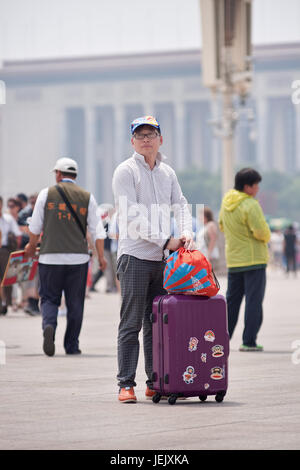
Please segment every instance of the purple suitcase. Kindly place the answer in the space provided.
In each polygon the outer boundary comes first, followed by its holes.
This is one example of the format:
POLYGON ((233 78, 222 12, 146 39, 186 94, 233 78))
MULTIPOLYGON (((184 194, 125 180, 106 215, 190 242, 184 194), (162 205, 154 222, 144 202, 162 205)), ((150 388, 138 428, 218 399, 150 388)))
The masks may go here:
POLYGON ((152 319, 153 329, 153 387, 156 392, 152 399, 154 403, 159 403, 161 396, 168 396, 168 404, 175 404, 178 397, 182 396, 187 397, 198 396, 201 401, 205 401, 208 395, 214 395, 217 402, 223 401, 228 385, 228 372, 229 338, 227 323, 227 312, 225 299, 221 294, 210 298, 192 295, 166 295, 154 298, 152 319))

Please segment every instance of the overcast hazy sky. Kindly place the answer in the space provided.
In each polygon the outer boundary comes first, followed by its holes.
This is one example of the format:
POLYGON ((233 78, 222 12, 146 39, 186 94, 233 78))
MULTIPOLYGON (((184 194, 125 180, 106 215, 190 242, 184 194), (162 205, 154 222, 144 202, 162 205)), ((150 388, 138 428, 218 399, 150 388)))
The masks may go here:
MULTIPOLYGON (((153 0, 149 1, 135 0, 0 0, 0 59, 22 59, 129 53, 140 53, 146 51, 179 50, 201 47, 200 13, 198 0, 153 0)), ((253 0, 253 25, 252 38, 254 44, 300 41, 300 0, 253 0)))

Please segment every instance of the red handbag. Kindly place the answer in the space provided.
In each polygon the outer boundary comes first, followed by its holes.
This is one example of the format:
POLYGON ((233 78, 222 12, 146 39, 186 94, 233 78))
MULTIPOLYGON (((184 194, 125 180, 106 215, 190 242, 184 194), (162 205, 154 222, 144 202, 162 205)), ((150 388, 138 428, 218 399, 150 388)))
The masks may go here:
POLYGON ((172 253, 166 260, 166 266, 164 272, 164 278, 163 287, 168 292, 174 294, 181 294, 198 295, 210 297, 214 296, 218 293, 220 286, 218 281, 213 271, 211 264, 203 254, 203 253, 198 250, 187 250, 183 248, 179 248, 176 252, 172 253))

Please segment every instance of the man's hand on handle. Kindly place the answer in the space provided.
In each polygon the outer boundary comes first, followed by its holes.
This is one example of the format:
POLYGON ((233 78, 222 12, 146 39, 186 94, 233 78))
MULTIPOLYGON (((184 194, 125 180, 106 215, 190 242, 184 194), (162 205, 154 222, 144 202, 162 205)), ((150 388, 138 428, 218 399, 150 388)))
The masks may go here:
POLYGON ((192 234, 183 234, 179 239, 175 238, 170 238, 170 239, 166 247, 166 249, 170 250, 171 251, 176 251, 181 247, 183 247, 188 250, 192 250, 195 249, 195 246, 192 234))
POLYGON ((195 248, 195 244, 193 238, 193 234, 183 234, 182 236, 181 234, 180 240, 182 241, 183 245, 186 250, 194 250, 195 248))
POLYGON ((25 253, 25 259, 33 257, 35 255, 37 247, 39 241, 40 235, 32 234, 34 233, 29 232, 29 238, 30 236, 29 243, 27 243, 24 249, 25 253))
POLYGON ((27 243, 24 249, 25 253, 24 258, 30 258, 34 256, 36 251, 36 246, 34 246, 29 243, 27 243))
POLYGON ((181 247, 183 246, 181 239, 171 238, 170 239, 166 247, 166 249, 172 251, 176 251, 181 247))

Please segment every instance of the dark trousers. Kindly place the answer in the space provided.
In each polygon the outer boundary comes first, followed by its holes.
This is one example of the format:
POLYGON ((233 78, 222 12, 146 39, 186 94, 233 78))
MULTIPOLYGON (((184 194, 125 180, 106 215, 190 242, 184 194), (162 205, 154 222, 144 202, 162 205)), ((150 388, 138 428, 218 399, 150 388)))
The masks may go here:
POLYGON ((259 269, 240 272, 228 272, 228 284, 226 296, 228 313, 228 326, 230 339, 237 324, 241 303, 245 295, 245 309, 243 338, 243 344, 249 346, 256 346, 256 341, 257 335, 262 323, 263 317, 263 307, 262 307, 266 284, 266 268, 259 269))
MULTIPOLYGON (((4 246, 0 248, 0 285, 4 276, 9 257, 10 253, 10 251, 6 246, 5 248, 4 246)), ((12 303, 12 287, 10 286, 6 286, 2 288, 3 297, 5 298, 1 299, 1 290, 0 293, 0 311, 1 309, 1 303, 2 301, 6 303, 6 305, 11 305, 12 303)))
POLYGON ((88 263, 77 265, 49 265, 39 263, 40 288, 39 292, 41 299, 42 325, 43 329, 50 324, 56 331, 57 323, 58 307, 60 306, 62 294, 64 292, 67 310, 67 324, 64 339, 64 349, 69 353, 78 350, 79 346, 79 336, 82 324, 88 267, 88 263))
POLYGON ((152 385, 152 324, 150 316, 152 312, 152 305, 155 296, 167 294, 163 287, 163 271, 166 264, 162 261, 154 261, 142 260, 129 255, 124 254, 119 258, 117 268, 117 275, 120 281, 122 301, 118 334, 118 385, 121 387, 131 386, 136 386, 135 378, 139 354, 139 333, 143 327, 143 339, 145 366, 145 370, 147 377, 146 383, 151 387, 152 385))
POLYGON ((286 254, 286 271, 287 273, 291 270, 295 272, 297 271, 296 254, 297 253, 293 253, 291 254, 286 254))

